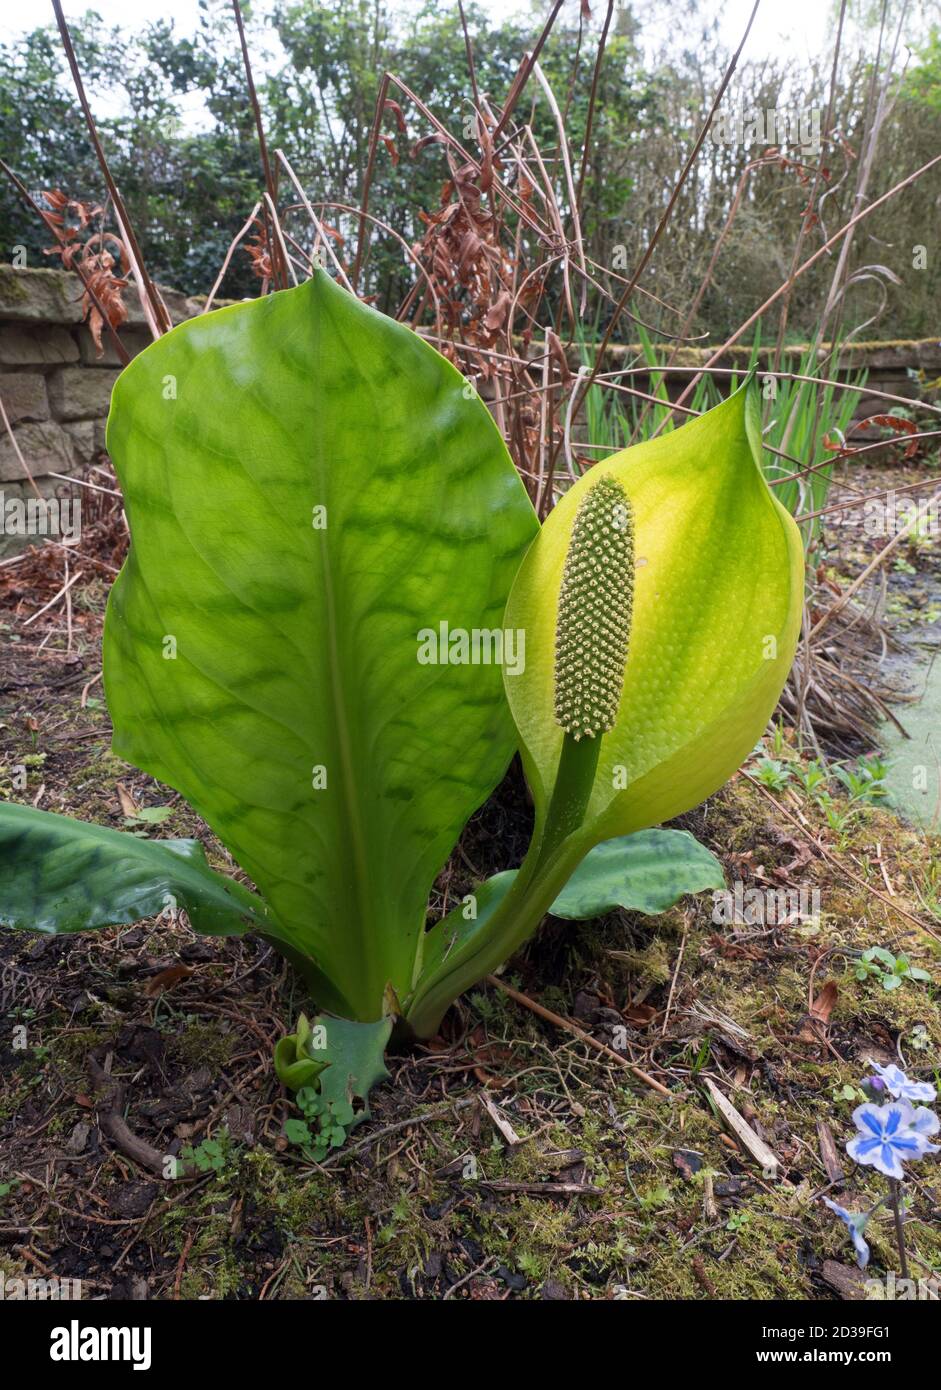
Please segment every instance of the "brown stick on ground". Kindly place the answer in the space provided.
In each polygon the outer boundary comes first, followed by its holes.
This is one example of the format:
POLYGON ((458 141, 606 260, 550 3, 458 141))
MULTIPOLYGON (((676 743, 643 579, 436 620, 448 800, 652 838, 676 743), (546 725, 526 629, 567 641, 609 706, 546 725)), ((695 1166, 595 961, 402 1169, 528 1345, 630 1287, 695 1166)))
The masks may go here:
POLYGON ((489 1189, 502 1192, 550 1196, 598 1196, 605 1195, 605 1188, 571 1182, 519 1182, 501 1179, 481 1180, 481 1185, 489 1189))
POLYGON ((195 1232, 191 1232, 187 1235, 177 1267, 174 1281, 173 1294, 173 1300, 180 1300, 181 1294, 180 1294, 182 1279, 187 1259, 195 1238, 195 1232))
POLYGON ((133 1133, 123 1116, 124 1102, 124 1086, 109 1075, 95 1058, 89 1058, 89 1069, 98 1096, 96 1117, 99 1128, 122 1153, 160 1178, 167 1178, 167 1155, 133 1133))
POLYGON ((628 1070, 652 1089, 667 1098, 672 1099, 671 1092, 660 1082, 633 1064, 614 1050, 596 1039, 576 1024, 546 1008, 529 997, 508 985, 494 975, 487 975, 486 982, 502 991, 515 1001, 545 1020, 571 1033, 590 1046, 628 1070))

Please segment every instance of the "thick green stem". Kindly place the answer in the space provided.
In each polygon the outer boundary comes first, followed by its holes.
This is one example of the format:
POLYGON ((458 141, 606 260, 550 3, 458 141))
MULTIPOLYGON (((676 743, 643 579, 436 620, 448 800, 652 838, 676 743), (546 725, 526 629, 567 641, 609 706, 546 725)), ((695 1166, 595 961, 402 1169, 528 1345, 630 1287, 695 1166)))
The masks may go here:
POLYGON ((547 859, 562 842, 577 831, 582 825, 593 786, 599 758, 601 737, 577 739, 566 733, 563 738, 559 764, 547 815, 540 850, 541 860, 547 859))
POLYGON ((590 846, 579 834, 592 789, 600 751, 601 738, 576 738, 564 735, 556 780, 543 826, 537 825, 527 856, 505 898, 487 922, 462 945, 458 945, 428 978, 420 979, 406 1010, 406 1020, 419 1037, 434 1036, 447 1009, 459 995, 501 965, 532 935, 590 846))

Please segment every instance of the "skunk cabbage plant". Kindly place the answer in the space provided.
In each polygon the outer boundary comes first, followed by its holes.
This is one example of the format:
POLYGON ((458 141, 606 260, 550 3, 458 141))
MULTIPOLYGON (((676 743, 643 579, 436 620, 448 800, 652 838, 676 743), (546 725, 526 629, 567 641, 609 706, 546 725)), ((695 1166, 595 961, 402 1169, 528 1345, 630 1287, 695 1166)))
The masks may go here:
POLYGON ((277 1070, 289 1086, 321 1085, 343 1107, 382 1074, 381 1052, 394 1022, 420 1036, 433 1036, 449 1004, 525 942, 550 909, 561 917, 594 917, 618 904, 659 913, 687 892, 723 886, 717 861, 688 835, 653 828, 696 805, 730 778, 764 730, 794 657, 804 578, 799 531, 762 480, 757 407, 747 387, 693 423, 594 465, 559 501, 541 528, 491 415, 463 377, 415 333, 364 306, 320 271, 302 286, 183 323, 129 364, 114 389, 107 443, 123 489, 133 543, 110 597, 104 635, 104 680, 117 754, 180 792, 218 836, 257 891, 211 869, 197 841, 154 841, 9 803, 0 805, 0 923, 53 933, 134 921, 169 904, 185 909, 195 930, 223 935, 258 930, 297 967, 322 1015, 278 1044, 277 1070), (526 860, 483 884, 441 922, 426 925, 429 892, 468 819, 496 787, 518 747, 535 804, 535 828, 526 860))

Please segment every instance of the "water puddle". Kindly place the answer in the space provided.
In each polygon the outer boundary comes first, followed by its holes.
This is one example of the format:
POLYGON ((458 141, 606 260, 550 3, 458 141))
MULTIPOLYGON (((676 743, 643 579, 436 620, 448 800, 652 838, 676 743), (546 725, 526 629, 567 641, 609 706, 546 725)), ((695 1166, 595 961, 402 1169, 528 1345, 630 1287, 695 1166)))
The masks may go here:
MULTIPOLYGON (((941 833, 941 538, 933 529, 924 534, 920 528, 898 545, 881 572, 860 594, 862 606, 877 611, 886 630, 904 644, 900 650, 891 645, 881 663, 878 683, 905 696, 891 707, 908 736, 886 721, 880 741, 888 769, 886 783, 896 810, 921 829, 941 833)), ((871 534, 864 523, 865 511, 854 504, 860 496, 880 497, 886 489, 902 489, 888 494, 917 505, 926 500, 935 482, 925 477, 924 466, 901 467, 897 464, 882 468, 848 467, 833 490, 833 497, 850 505, 838 524, 827 528, 826 553, 828 561, 842 567, 843 576, 850 576, 873 559, 893 532, 888 524, 877 534, 871 534)))
POLYGON ((913 693, 918 695, 917 703, 900 707, 895 711, 910 737, 904 738, 894 726, 888 725, 885 732, 885 752, 889 770, 885 782, 897 808, 925 830, 941 831, 941 651, 919 649, 928 659, 916 669, 913 693))

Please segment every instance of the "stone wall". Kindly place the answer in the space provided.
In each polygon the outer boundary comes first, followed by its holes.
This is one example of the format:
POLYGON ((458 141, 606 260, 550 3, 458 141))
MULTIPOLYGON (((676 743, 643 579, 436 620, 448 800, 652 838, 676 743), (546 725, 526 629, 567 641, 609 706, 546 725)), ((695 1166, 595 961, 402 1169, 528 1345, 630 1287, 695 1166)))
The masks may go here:
MULTIPOLYGON (((17 448, 43 497, 75 497, 84 491, 67 480, 85 474, 105 451, 105 425, 112 389, 121 367, 109 332, 103 332, 103 353, 99 358, 90 332, 83 322, 82 285, 77 276, 53 269, 22 269, 0 264, 0 396, 16 443, 0 420, 0 553, 36 539, 3 532, 9 499, 31 500, 36 494, 26 478, 17 448)), ((124 296, 130 317, 119 333, 130 355, 136 354, 152 341, 135 288, 129 286, 124 296)), ((202 304, 179 293, 161 289, 175 323, 201 311, 202 304)))
MULTIPOLYGON (((842 350, 836 363, 824 371, 823 375, 843 380, 857 376, 861 370, 867 371, 866 384, 854 408, 852 420, 857 421, 879 413, 891 413, 892 406, 871 393, 876 390, 915 402, 925 397, 925 386, 941 377, 941 342, 937 338, 894 342, 857 342, 842 350)), ((680 348, 673 369, 666 372, 666 388, 671 399, 677 399, 693 374, 687 369, 699 367, 711 358, 714 348, 680 348)), ((751 358, 751 347, 736 346, 724 353, 715 366, 745 371, 751 358)), ((609 370, 616 370, 623 360, 625 367, 641 359, 641 348, 616 345, 610 349, 611 362, 609 370)), ((800 373, 806 346, 790 346, 783 349, 780 364, 780 371, 800 373)), ((626 380, 640 390, 649 390, 649 378, 646 373, 638 373, 626 380)), ((774 355, 774 347, 759 350, 758 371, 770 365, 774 355)), ((936 390, 929 398, 937 404, 936 390)))

